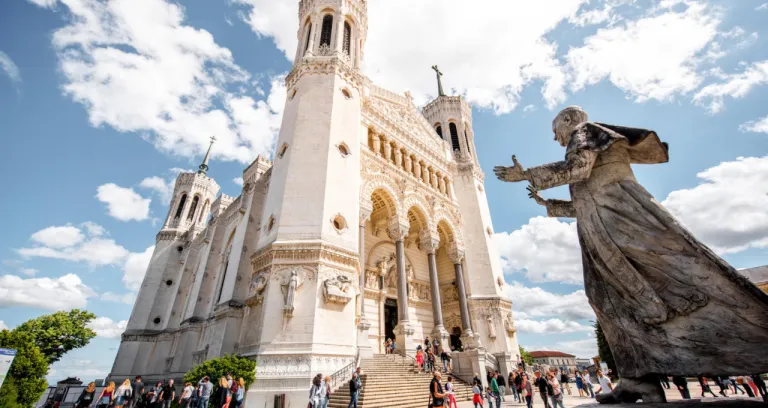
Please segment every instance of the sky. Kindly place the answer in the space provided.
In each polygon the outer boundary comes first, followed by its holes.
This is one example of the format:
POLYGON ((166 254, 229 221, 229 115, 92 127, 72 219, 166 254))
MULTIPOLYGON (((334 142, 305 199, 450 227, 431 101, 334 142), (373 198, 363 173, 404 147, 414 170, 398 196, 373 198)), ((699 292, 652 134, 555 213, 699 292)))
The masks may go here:
MULTIPOLYGON (((363 70, 376 84, 398 93, 410 91, 421 106, 437 95, 432 65, 439 64, 446 89, 472 103, 476 150, 481 165, 509 296, 513 302, 520 343, 529 350, 559 350, 587 358, 597 354, 590 323, 595 318, 584 293, 579 249, 573 220, 546 218, 544 210, 527 197, 524 184, 501 183, 492 176, 494 165, 510 165, 513 153, 525 167, 562 160, 564 150, 552 140, 551 120, 566 105, 581 105, 594 121, 653 129, 670 145, 670 163, 635 167, 636 178, 691 231, 737 269, 768 265, 768 4, 763 0, 419 0, 369 0, 369 26, 363 70)), ((0 3, 0 172, 6 175, 0 215, 0 327, 13 328, 28 319, 58 310, 85 308, 99 316, 91 323, 98 336, 86 347, 69 353, 51 368, 48 378, 54 382, 68 375, 102 379, 109 371, 153 248, 155 235, 166 214, 176 174, 198 167, 212 134, 217 137, 209 172, 227 195, 240 195, 242 170, 259 154, 270 156, 280 127, 285 96, 284 80, 296 51, 297 0, 7 0, 0 3)), ((566 198, 568 190, 560 188, 545 192, 546 198, 566 198)))

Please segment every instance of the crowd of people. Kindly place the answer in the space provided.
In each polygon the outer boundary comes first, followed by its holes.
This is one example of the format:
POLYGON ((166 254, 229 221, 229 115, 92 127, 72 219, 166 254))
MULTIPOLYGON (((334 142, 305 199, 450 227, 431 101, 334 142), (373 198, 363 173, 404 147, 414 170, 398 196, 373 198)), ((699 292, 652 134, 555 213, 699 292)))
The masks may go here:
MULTIPOLYGON (((768 393, 764 379, 759 375, 753 375, 751 376, 736 376, 726 377, 716 376, 711 378, 718 387, 720 396, 727 397, 729 392, 733 395, 740 393, 751 398, 759 396, 766 397, 768 393)), ((673 382, 684 399, 690 399, 690 392, 687 386, 687 380, 677 377, 673 377, 673 382)), ((714 397, 719 397, 712 390, 709 384, 709 378, 699 375, 698 379, 701 389, 701 397, 705 397, 709 393, 714 397)), ((668 381, 665 384, 666 375, 662 380, 662 385, 666 388, 670 388, 668 381)))
POLYGON ((154 385, 144 385, 141 376, 137 376, 132 383, 130 379, 125 379, 117 389, 114 382, 109 382, 96 397, 96 385, 93 381, 82 391, 75 403, 75 408, 170 408, 172 403, 176 400, 182 408, 240 408, 245 395, 245 383, 243 377, 236 380, 230 375, 219 378, 215 386, 208 376, 204 377, 195 385, 189 382, 185 383, 181 393, 177 395, 173 379, 166 382, 159 381, 154 385))

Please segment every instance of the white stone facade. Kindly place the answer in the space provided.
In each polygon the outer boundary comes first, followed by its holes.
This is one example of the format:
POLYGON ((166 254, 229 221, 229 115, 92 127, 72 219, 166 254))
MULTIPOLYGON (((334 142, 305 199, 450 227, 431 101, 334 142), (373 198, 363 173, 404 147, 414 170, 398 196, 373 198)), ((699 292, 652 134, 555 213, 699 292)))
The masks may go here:
POLYGON ((441 96, 419 111, 408 97, 379 88, 359 72, 367 28, 366 0, 302 0, 300 4, 299 46, 294 68, 286 79, 288 96, 273 161, 258 157, 243 173, 244 187, 240 197, 218 196, 218 185, 203 173, 180 173, 168 217, 157 238, 157 245, 113 367, 111 377, 177 378, 202 361, 229 353, 251 357, 257 361, 257 381, 248 392, 247 407, 271 406, 275 394, 286 394, 290 403, 305 403, 309 381, 316 373, 331 374, 373 353, 381 353, 386 337, 397 338, 398 348, 412 354, 425 337, 439 338, 443 347, 462 345, 488 364, 508 372, 509 364, 518 360, 518 347, 510 300, 502 295, 503 276, 492 239, 492 224, 483 185, 484 177, 475 154, 471 109, 461 97, 441 96), (190 219, 190 197, 200 197, 190 219), (445 138, 437 135, 437 124, 445 138))

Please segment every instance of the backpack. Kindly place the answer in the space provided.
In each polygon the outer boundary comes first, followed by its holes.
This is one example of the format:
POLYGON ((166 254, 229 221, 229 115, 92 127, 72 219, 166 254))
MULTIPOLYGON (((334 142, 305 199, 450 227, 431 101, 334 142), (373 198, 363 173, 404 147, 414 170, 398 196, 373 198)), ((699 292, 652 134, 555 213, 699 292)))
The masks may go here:
POLYGON ((233 379, 233 383, 230 389, 231 394, 236 394, 238 390, 238 385, 237 381, 234 381, 233 379))

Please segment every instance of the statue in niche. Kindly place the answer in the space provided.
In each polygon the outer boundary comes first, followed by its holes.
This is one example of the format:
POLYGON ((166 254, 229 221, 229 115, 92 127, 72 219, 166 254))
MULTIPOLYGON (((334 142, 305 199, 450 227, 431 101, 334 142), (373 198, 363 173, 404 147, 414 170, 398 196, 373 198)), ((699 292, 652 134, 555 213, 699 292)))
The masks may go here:
POLYGON ((408 284, 407 287, 409 297, 418 298, 418 294, 416 292, 414 280, 414 271, 412 265, 408 265, 406 268, 406 272, 408 284))
POLYGON ((366 273, 366 287, 368 288, 375 289, 379 289, 379 276, 376 272, 368 271, 366 273))
POLYGON ((285 301, 283 311, 288 316, 292 316, 294 309, 295 296, 296 292, 303 282, 298 275, 297 270, 293 269, 295 270, 291 270, 290 275, 283 282, 281 286, 284 296, 285 301))
POLYGON ((550 217, 576 217, 581 250, 586 293, 613 353, 621 381, 612 392, 597 395, 599 403, 667 402, 657 375, 697 376, 758 374, 768 371, 768 362, 760 345, 768 344, 768 295, 760 290, 698 240, 636 181, 630 163, 652 164, 668 162, 668 148, 653 131, 589 122, 587 113, 579 107, 569 107, 558 114, 552 125, 556 141, 566 149, 565 160, 525 170, 512 155, 513 167, 494 167, 494 172, 500 180, 510 182, 529 181, 529 196, 545 208, 550 217), (572 201, 542 199, 538 191, 568 184, 572 201))
POLYGON ((260 304, 263 300, 263 293, 267 285, 268 281, 264 273, 258 273, 253 275, 249 288, 249 297, 252 301, 253 304, 260 304))
POLYGON ((377 263, 378 270, 381 277, 386 277, 394 268, 393 263, 395 259, 395 254, 390 254, 392 255, 382 257, 382 260, 377 263))
POLYGON ((488 334, 489 338, 494 339, 497 337, 495 328, 493 320, 491 316, 487 316, 486 321, 488 328, 488 334))

